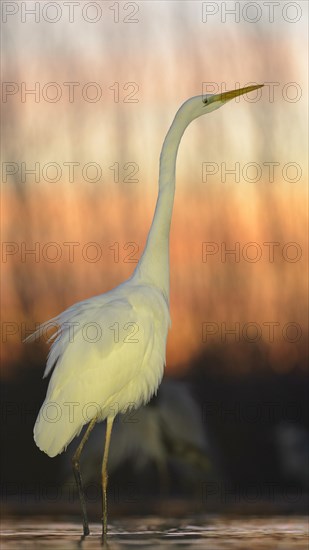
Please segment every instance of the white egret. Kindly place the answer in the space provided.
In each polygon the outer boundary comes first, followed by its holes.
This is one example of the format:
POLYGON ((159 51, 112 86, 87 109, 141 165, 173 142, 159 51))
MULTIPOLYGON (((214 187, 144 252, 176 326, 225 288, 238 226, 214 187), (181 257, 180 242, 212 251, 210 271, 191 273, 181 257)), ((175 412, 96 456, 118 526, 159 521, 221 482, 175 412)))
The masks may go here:
MULTIPOLYGON (((78 435, 84 426, 90 423, 72 459, 73 467, 82 509, 84 535, 89 534, 89 529, 79 463, 81 452, 95 423, 107 420, 105 443, 102 466, 102 533, 104 539, 107 532, 107 461, 113 422, 116 415, 146 403, 157 390, 163 376, 168 328, 170 324, 169 305, 169 237, 175 187, 175 168, 179 144, 186 127, 195 119, 217 109, 236 97, 260 88, 261 84, 247 87, 215 95, 196 96, 186 101, 179 109, 165 138, 160 156, 159 191, 153 220, 143 254, 133 274, 129 279, 112 290, 73 305, 51 320, 59 326, 51 338, 52 342, 44 374, 44 378, 54 369, 49 383, 46 398, 38 415, 34 428, 34 438, 37 446, 51 457, 63 452, 74 437, 78 435)), ((50 321, 40 327, 33 337, 42 330, 50 321)))

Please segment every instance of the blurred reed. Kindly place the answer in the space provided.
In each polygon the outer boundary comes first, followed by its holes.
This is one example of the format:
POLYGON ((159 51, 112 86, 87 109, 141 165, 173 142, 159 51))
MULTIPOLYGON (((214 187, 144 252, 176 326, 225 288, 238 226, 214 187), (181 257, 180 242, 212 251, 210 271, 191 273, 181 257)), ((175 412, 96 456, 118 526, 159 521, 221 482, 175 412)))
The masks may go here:
POLYGON ((169 369, 179 370, 190 367, 190 360, 207 345, 225 345, 219 333, 205 344, 202 340, 202 322, 234 324, 275 322, 281 325, 273 344, 268 342, 269 366, 285 370, 302 363, 308 333, 306 303, 307 280, 306 265, 306 121, 305 117, 306 59, 299 54, 306 32, 303 20, 298 27, 281 23, 271 26, 265 19, 250 26, 247 22, 203 24, 197 2, 147 2, 140 6, 140 21, 134 25, 116 24, 108 17, 91 26, 80 19, 73 25, 62 21, 53 25, 46 22, 8 25, 4 28, 5 82, 25 82, 29 90, 38 81, 42 87, 49 82, 58 82, 63 92, 59 102, 34 101, 31 95, 22 103, 20 92, 8 98, 3 115, 3 127, 7 137, 3 150, 4 161, 31 166, 38 161, 41 168, 51 162, 59 164, 64 172, 58 182, 36 181, 29 174, 24 184, 17 173, 3 184, 3 204, 2 237, 4 242, 15 243, 18 250, 3 263, 3 323, 18 323, 17 333, 3 338, 4 375, 12 374, 12 364, 22 364, 23 351, 21 322, 30 330, 37 323, 50 318, 75 301, 106 291, 130 275, 136 264, 125 260, 130 252, 138 259, 145 243, 156 200, 159 152, 165 134, 177 108, 188 97, 202 93, 203 83, 223 85, 227 89, 253 82, 276 82, 274 101, 270 101, 270 86, 265 87, 260 99, 253 103, 246 98, 192 124, 185 135, 180 148, 177 175, 177 188, 171 235, 171 303, 172 329, 168 341, 167 364, 169 369), (264 251, 261 259, 254 263, 228 255, 223 263, 219 252, 203 263, 202 242, 225 243, 227 249, 254 241, 264 251), (228 174, 222 182, 222 162, 231 170, 239 162, 241 169, 249 163, 257 163, 262 169, 261 180, 254 182, 228 174), (103 180, 95 183, 83 180, 80 168, 91 161, 102 166, 103 180), (299 323, 303 337, 293 345, 282 338, 281 328, 288 322, 299 323), (102 90, 102 98, 94 103, 83 100, 80 90, 88 82, 97 82, 102 90), (293 264, 282 257, 282 247, 289 242, 297 243, 302 251, 302 258, 293 264), (304 94, 298 102, 288 102, 282 91, 288 82, 297 82, 304 94), (82 255, 83 246, 91 242, 100 244, 102 256, 98 262, 87 261, 82 255), (56 262, 46 261, 42 255, 44 244, 53 242, 60 246, 62 257, 56 262), (281 172, 287 163, 297 163, 303 170, 298 182, 288 181, 281 172), (128 161, 138 166, 137 182, 123 183, 123 167, 128 161), (203 181, 203 165, 207 161, 218 167, 218 174, 203 181), (80 162, 75 180, 70 183, 64 162, 80 162), (64 82, 80 82, 74 102, 70 103, 64 82), (124 88, 129 83, 137 83, 136 103, 125 103, 123 98, 135 88, 124 88), (22 256, 22 246, 32 250, 37 241, 41 252, 39 262, 32 255, 22 256), (278 242, 274 262, 270 262, 265 242, 278 242), (272 182, 265 162, 279 162, 272 182), (69 261, 67 242, 76 243, 73 262, 69 261), (114 162, 120 163, 120 182, 114 181, 114 162), (115 83, 119 83, 119 102, 115 102, 115 83))

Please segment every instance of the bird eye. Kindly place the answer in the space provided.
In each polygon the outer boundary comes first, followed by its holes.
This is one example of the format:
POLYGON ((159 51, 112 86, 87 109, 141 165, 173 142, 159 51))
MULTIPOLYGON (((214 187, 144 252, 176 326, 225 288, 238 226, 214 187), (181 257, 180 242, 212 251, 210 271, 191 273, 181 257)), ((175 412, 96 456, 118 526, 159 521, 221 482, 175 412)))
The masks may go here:
POLYGON ((204 100, 203 98, 203 103, 206 104, 208 103, 208 100, 206 96, 204 100))

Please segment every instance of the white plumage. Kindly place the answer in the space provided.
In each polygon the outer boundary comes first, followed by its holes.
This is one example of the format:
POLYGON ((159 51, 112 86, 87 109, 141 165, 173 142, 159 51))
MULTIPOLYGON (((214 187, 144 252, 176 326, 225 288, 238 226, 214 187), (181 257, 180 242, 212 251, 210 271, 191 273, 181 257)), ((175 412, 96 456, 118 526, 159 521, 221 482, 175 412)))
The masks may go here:
POLYGON ((52 336, 54 340, 50 351, 44 376, 47 376, 55 365, 45 400, 42 406, 34 428, 34 439, 39 448, 52 457, 62 452, 72 440, 91 419, 97 411, 101 420, 115 413, 124 412, 131 408, 138 408, 142 403, 147 403, 161 382, 165 360, 166 341, 169 323, 168 303, 159 289, 151 286, 137 285, 133 278, 110 292, 73 305, 51 321, 59 324, 59 330, 52 336))

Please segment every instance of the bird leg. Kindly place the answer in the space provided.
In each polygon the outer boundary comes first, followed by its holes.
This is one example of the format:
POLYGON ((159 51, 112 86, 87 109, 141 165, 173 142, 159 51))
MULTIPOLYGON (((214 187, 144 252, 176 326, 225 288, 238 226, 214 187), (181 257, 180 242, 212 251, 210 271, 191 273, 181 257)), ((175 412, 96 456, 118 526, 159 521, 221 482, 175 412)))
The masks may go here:
POLYGON ((97 415, 91 421, 88 426, 86 431, 83 437, 72 458, 72 463, 73 471, 76 483, 78 490, 81 507, 82 511, 83 521, 83 531, 85 537, 90 534, 87 515, 86 506, 83 488, 82 483, 82 479, 80 469, 80 456, 86 442, 94 426, 97 421, 97 415))
POLYGON ((107 422, 105 442, 103 459, 102 466, 102 537, 104 541, 106 539, 107 531, 107 493, 106 495, 108 481, 107 466, 108 457, 110 442, 113 423, 115 417, 108 417, 107 422))

